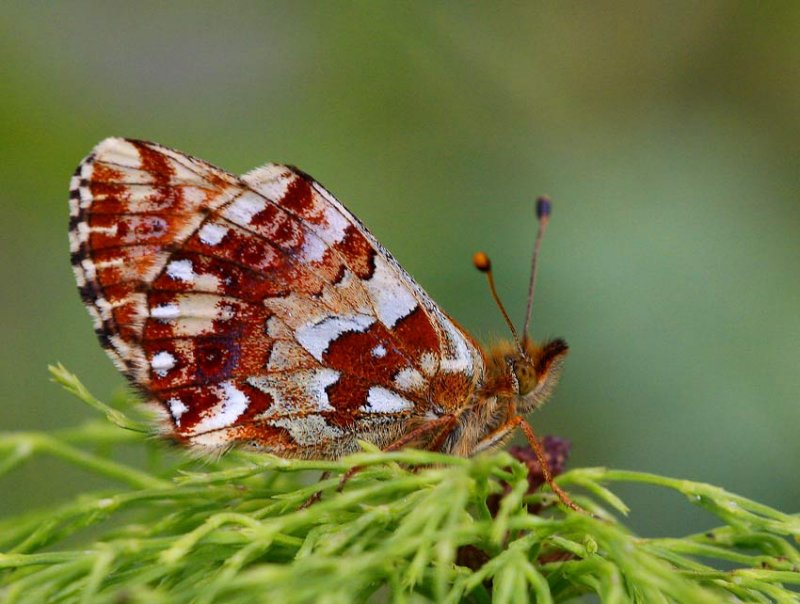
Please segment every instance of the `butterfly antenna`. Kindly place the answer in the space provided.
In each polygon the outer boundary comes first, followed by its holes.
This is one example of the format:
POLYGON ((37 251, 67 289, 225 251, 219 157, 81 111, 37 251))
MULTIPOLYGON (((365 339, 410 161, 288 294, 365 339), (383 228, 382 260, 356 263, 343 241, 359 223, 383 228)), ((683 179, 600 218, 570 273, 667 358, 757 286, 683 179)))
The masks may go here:
POLYGON ((541 196, 537 199, 535 208, 538 224, 538 228, 532 256, 528 296, 526 314, 523 330, 523 337, 528 339, 529 328, 532 314, 532 310, 537 276, 538 260, 541 244, 548 222, 551 211, 551 200, 546 196, 541 196))
POLYGON ((478 270, 486 274, 489 286, 492 296, 512 334, 515 341, 522 352, 521 342, 512 322, 500 299, 495 286, 491 264, 491 262, 487 254, 481 251, 477 251, 473 256, 473 264, 478 270))

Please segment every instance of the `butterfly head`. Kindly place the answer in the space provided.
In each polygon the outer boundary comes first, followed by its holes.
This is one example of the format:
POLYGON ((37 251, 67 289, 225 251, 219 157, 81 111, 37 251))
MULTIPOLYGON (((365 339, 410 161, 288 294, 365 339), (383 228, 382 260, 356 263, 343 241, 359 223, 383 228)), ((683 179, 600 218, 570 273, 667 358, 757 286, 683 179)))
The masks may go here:
POLYGON ((518 412, 524 414, 539 406, 550 396, 558 381, 565 357, 568 351, 568 347, 565 341, 561 339, 550 340, 540 345, 528 338, 524 338, 519 347, 515 345, 504 356, 503 360, 509 372, 510 383, 516 392, 518 412))

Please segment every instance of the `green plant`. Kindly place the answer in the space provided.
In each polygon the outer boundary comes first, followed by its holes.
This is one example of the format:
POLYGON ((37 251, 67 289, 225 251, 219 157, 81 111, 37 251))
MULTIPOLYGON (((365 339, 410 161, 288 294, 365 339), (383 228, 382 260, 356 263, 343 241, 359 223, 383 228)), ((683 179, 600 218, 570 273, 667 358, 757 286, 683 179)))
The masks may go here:
POLYGON ((51 455, 119 483, 118 489, 84 493, 71 501, 19 517, 0 519, 0 598, 5 602, 315 602, 388 601, 563 602, 587 593, 597 594, 603 602, 799 602, 800 567, 800 519, 706 484, 641 473, 595 468, 574 469, 557 479, 593 516, 562 510, 546 488, 528 495, 528 468, 505 452, 467 460, 413 449, 389 454, 369 449, 340 461, 289 461, 235 450, 213 461, 170 455, 163 443, 146 438, 146 424, 96 400, 73 375, 60 366, 51 369, 55 380, 108 418, 56 433, 0 433, 0 475, 39 455, 51 455), (605 486, 614 482, 635 482, 673 490, 720 518, 722 526, 702 534, 654 539, 637 537, 617 519, 628 511, 624 503, 605 486), (141 469, 113 460, 106 450, 126 445, 150 449, 153 468, 141 469), (364 467, 338 494, 339 475, 355 465, 364 467), (317 490, 324 492, 321 501, 303 509, 300 505, 317 490), (490 511, 487 498, 505 492, 496 510, 490 511), (316 483, 312 471, 332 471, 331 477, 316 483), (539 514, 528 513, 532 505, 542 508, 539 514))

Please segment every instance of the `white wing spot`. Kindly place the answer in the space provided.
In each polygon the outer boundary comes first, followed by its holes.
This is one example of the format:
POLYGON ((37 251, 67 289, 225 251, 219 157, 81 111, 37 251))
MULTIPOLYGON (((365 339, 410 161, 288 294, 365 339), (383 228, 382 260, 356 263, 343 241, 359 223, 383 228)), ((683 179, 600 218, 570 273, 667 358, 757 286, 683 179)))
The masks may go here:
POLYGON ((185 403, 183 403, 180 399, 176 398, 170 398, 167 402, 172 416, 175 421, 177 426, 180 426, 180 418, 189 410, 185 403))
POLYGON ((85 278, 90 281, 96 280, 96 268, 95 264, 89 258, 81 260, 81 265, 84 271, 85 278))
POLYGON ((414 403, 390 390, 379 386, 374 386, 369 389, 367 397, 367 405, 364 405, 359 409, 368 413, 380 413, 387 414, 403 412, 414 408, 414 403))
POLYGON ((199 232, 199 236, 202 243, 211 246, 216 246, 225 236, 229 230, 227 227, 214 223, 205 223, 199 232))
POLYGON ((375 260, 375 271, 371 279, 364 282, 371 298, 374 302, 377 315, 380 321, 389 328, 393 328, 397 321, 409 315, 417 306, 417 300, 398 275, 391 270, 390 266, 384 258, 377 256, 375 260))
POLYGON ((89 235, 89 225, 85 222, 80 222, 76 225, 76 229, 79 242, 84 242, 88 241, 89 235))
POLYGON ((387 353, 386 349, 381 343, 372 349, 371 353, 373 357, 378 358, 383 358, 387 353))
POLYGON ((263 211, 266 207, 266 201, 262 198, 254 193, 246 193, 238 198, 228 206, 224 212, 225 217, 238 224, 246 226, 251 222, 253 216, 263 211))
POLYGON ((192 432, 198 433, 230 427, 246 410, 250 402, 249 398, 230 381, 226 381, 213 388, 219 398, 220 402, 207 412, 204 418, 192 428, 192 432))
POLYGON ((397 388, 404 391, 419 391, 424 387, 425 381, 421 373, 413 368, 405 368, 398 372, 394 379, 394 383, 397 388))
POLYGON ((170 370, 176 365, 176 359, 169 351, 161 351, 152 357, 150 363, 151 367, 160 377, 164 377, 167 373, 170 370))
POLYGON ((439 324, 443 326, 449 341, 452 345, 455 356, 452 358, 443 358, 441 364, 441 369, 446 372, 459 373, 463 372, 468 375, 472 375, 475 362, 472 356, 470 347, 464 337, 442 313, 438 311, 439 319, 439 324))
POLYGON ((324 241, 319 238, 315 233, 307 233, 304 242, 300 257, 301 261, 306 264, 317 262, 323 258, 328 247, 324 241))
POLYGON ((115 224, 108 226, 95 225, 93 226, 88 226, 88 232, 95 233, 111 237, 117 237, 119 224, 115 222, 115 224))
POLYGON ((329 345, 345 332, 364 332, 375 320, 367 315, 354 315, 352 316, 334 316, 326 318, 319 322, 298 328, 295 333, 297 341, 315 358, 321 362, 323 356, 329 345))
POLYGON ((332 207, 324 200, 315 199, 315 204, 321 205, 325 210, 324 214, 325 218, 325 226, 320 228, 320 235, 327 243, 332 244, 342 241, 344 237, 349 224, 348 220, 334 207, 332 207))
POLYGON ((194 272, 191 260, 186 259, 170 261, 166 267, 167 275, 172 279, 189 283, 193 282, 196 276, 194 272))
POLYGON ((180 316, 180 309, 178 304, 170 303, 168 304, 162 304, 150 309, 150 316, 155 319, 162 321, 165 321, 176 318, 180 316))
POLYGON ((429 376, 433 376, 437 372, 438 368, 438 363, 436 355, 430 352, 426 352, 421 355, 420 361, 420 365, 424 373, 429 376))
POLYGON ((98 312, 99 317, 104 320, 108 320, 112 317, 113 307, 111 303, 102 296, 98 296, 94 301, 94 304, 98 312))

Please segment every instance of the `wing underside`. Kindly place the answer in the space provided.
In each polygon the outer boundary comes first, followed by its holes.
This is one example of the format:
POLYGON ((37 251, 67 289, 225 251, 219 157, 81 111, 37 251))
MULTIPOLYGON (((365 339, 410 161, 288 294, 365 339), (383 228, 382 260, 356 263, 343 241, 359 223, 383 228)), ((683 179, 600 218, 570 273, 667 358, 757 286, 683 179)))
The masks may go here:
POLYGON ((80 291, 102 344, 121 371, 163 409, 169 433, 199 447, 222 447, 241 442, 286 456, 331 457, 354 449, 356 437, 384 446, 400 435, 407 420, 446 413, 467 400, 483 372, 482 354, 472 340, 450 320, 377 241, 330 193, 301 171, 271 163, 239 178, 198 159, 152 143, 114 138, 102 141, 78 168, 71 186, 70 239, 73 264, 80 291))

